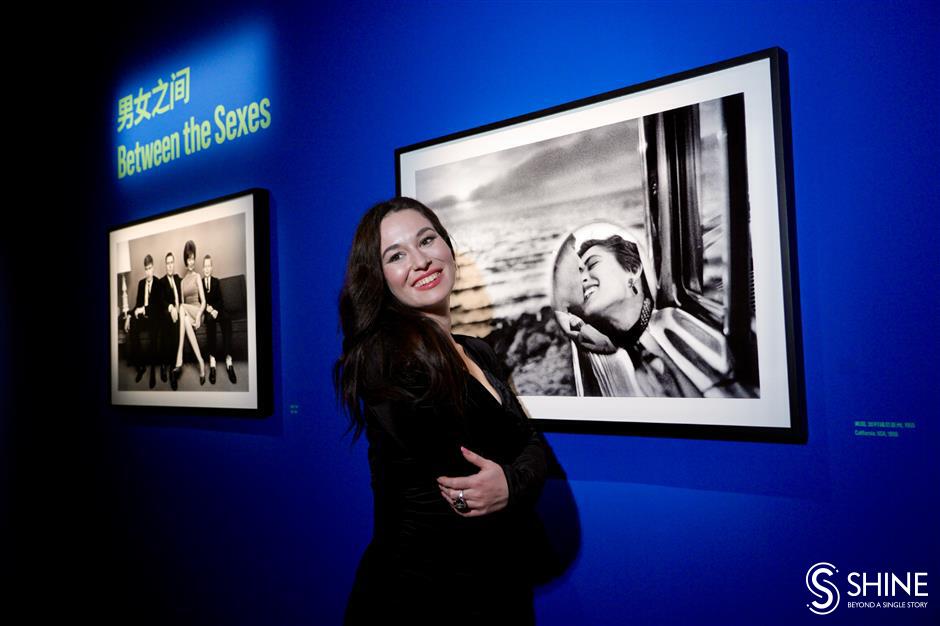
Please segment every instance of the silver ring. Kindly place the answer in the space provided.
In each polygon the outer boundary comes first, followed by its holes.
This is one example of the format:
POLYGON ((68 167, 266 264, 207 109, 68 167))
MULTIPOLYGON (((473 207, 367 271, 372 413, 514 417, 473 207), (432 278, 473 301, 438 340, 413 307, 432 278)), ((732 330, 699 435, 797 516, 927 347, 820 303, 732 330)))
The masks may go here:
POLYGON ((459 490, 457 498, 453 499, 453 503, 457 511, 462 512, 469 510, 469 507, 464 498, 463 490, 459 490))

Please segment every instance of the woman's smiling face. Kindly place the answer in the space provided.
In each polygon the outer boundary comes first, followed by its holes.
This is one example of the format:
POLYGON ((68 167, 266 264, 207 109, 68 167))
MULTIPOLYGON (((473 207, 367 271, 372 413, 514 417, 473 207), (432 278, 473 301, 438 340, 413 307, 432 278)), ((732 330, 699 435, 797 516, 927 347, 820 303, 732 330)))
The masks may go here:
POLYGON ((402 304, 424 311, 445 315, 449 310, 449 297, 455 283, 456 264, 450 248, 424 215, 412 208, 388 213, 380 224, 380 246, 383 274, 390 291, 402 304))
POLYGON ((622 331, 628 330, 637 321, 643 301, 643 292, 640 288, 639 275, 630 272, 621 265, 612 251, 601 245, 595 245, 584 252, 579 265, 584 296, 583 309, 587 318, 601 318, 622 331), (631 280, 639 292, 635 295, 629 285, 631 280))

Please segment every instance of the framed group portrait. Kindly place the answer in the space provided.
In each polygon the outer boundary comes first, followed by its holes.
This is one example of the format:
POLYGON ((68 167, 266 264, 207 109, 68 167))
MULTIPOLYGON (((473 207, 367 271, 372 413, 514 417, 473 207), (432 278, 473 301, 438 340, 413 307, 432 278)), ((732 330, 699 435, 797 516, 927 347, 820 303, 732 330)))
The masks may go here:
POLYGON ((109 234, 110 397, 112 405, 170 408, 259 416, 271 413, 272 383, 269 195, 265 189, 249 189, 111 228, 109 234))
POLYGON ((484 337, 507 367, 524 407, 547 429, 788 442, 805 442, 806 435, 793 206, 786 52, 773 48, 400 148, 395 153, 398 194, 416 198, 434 210, 454 240, 459 271, 451 302, 453 332, 484 337))

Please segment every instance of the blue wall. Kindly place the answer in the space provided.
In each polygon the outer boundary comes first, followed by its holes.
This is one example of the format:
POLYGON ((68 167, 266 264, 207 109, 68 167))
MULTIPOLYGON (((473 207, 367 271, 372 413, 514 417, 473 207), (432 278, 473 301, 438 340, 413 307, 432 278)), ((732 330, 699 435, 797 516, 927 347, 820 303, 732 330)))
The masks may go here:
MULTIPOLYGON (((107 615, 113 605, 165 623, 295 624, 339 622, 358 559, 370 537, 372 509, 364 442, 350 448, 330 387, 330 366, 340 347, 335 303, 354 226, 367 206, 394 193, 393 148, 773 46, 789 52, 795 188, 809 436, 806 446, 547 433, 569 483, 548 485, 551 498, 570 490, 578 519, 564 528, 580 549, 565 576, 537 592, 537 614, 541 624, 686 623, 796 623, 813 619, 803 575, 819 560, 857 571, 929 571, 931 591, 938 585, 938 355, 938 148, 939 14, 929 3, 749 3, 415 4, 359 3, 261 9, 187 7, 133 17, 122 25, 89 108, 88 203, 78 233, 100 245, 82 258, 94 266, 96 300, 107 299, 105 236, 107 227, 252 186, 271 189, 273 219, 275 416, 262 420, 134 414, 109 408, 105 386, 108 334, 101 306, 86 311, 89 332, 78 340, 89 367, 79 391, 92 410, 80 418, 82 505, 95 519, 83 556, 98 563, 112 595, 97 597, 90 582, 84 602, 107 615), (212 88, 250 100, 259 94, 271 97, 273 125, 263 133, 122 181, 115 180, 113 106, 122 89, 146 79, 248 47, 262 60, 245 79, 231 74, 212 88), (895 440, 855 437, 854 420, 916 421, 895 440)), ((888 619, 884 611, 839 608, 828 620, 858 624, 888 619)), ((935 599, 928 610, 892 611, 893 623, 937 623, 935 599)))

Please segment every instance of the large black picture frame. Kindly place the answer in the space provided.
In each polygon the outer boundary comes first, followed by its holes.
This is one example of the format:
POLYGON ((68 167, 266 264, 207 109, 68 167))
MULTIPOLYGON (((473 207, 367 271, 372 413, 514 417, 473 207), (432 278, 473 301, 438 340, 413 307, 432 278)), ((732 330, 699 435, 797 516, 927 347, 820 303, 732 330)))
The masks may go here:
POLYGON ((787 56, 781 48, 769 49, 399 148, 395 152, 397 194, 416 198, 434 209, 457 242, 459 275, 451 302, 454 332, 485 337, 511 370, 516 390, 530 415, 548 430, 803 443, 807 437, 793 195, 787 56), (643 305, 627 296, 604 299, 621 280, 594 277, 606 250, 620 250, 620 270, 643 305))
POLYGON ((111 405, 147 410, 260 417, 273 413, 270 232, 269 191, 255 187, 109 228, 109 315, 110 359, 109 388, 111 405), (209 309, 186 319, 202 318, 200 324, 189 323, 205 365, 205 379, 201 379, 192 339, 183 325, 183 364, 174 378, 175 357, 179 348, 180 310, 175 303, 185 301, 184 287, 192 288, 196 281, 178 283, 182 292, 174 294, 167 275, 168 261, 172 261, 174 274, 181 277, 187 273, 183 252, 189 240, 196 244, 194 269, 201 283, 196 297, 215 304, 212 324, 209 309), (210 381, 209 331, 214 332, 216 352, 215 382, 210 381), (152 260, 153 281, 148 292, 145 260, 152 260), (211 263, 213 278, 207 291, 204 268, 211 263), (177 312, 175 323, 168 302, 177 312), (232 365, 230 375, 227 357, 232 365))

